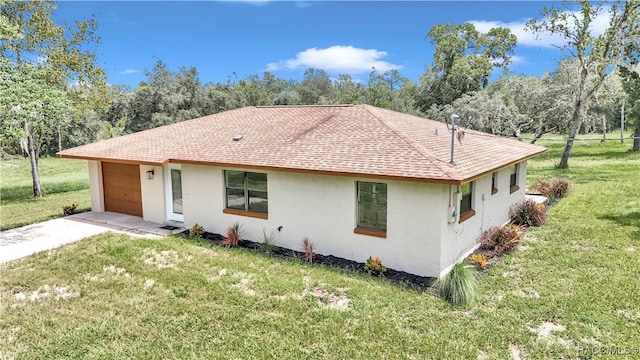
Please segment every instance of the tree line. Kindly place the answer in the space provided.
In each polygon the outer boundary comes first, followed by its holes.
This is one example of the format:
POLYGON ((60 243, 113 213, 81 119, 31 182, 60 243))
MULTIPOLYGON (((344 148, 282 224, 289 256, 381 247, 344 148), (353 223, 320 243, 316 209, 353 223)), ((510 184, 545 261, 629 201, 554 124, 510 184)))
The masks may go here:
MULTIPOLYGON (((523 140, 522 133, 533 133, 532 143, 548 132, 566 134, 567 142, 560 166, 567 166, 573 141, 578 133, 605 132, 619 127, 622 115, 634 127, 636 138, 640 138, 640 87, 638 57, 640 27, 639 2, 616 1, 597 3, 579 0, 565 1, 565 5, 579 11, 565 12, 566 7, 545 9, 539 22, 531 21, 527 26, 530 31, 559 33, 568 40, 564 46, 569 55, 557 64, 556 69, 539 77, 510 74, 509 69, 517 39, 507 28, 495 28, 481 34, 472 24, 439 24, 430 29, 427 36, 435 48, 433 60, 418 81, 411 81, 396 70, 380 72, 373 67, 365 81, 356 80, 348 73, 333 78, 323 69, 308 68, 300 81, 284 79, 269 72, 241 77, 234 73, 230 74, 226 82, 202 83, 195 67, 182 67, 172 72, 161 59, 145 72, 145 79, 135 87, 107 85, 104 72, 96 63, 95 51, 100 45, 95 33, 98 25, 93 19, 58 25, 51 18, 58 5, 52 1, 34 2, 12 2, 0 0, 0 103, 2 156, 9 154, 26 154, 31 159, 36 197, 41 195, 37 171, 37 159, 42 155, 51 155, 61 149, 246 106, 276 105, 367 104, 444 121, 453 113, 459 114, 461 126, 523 140), (598 13, 609 10, 610 25, 602 35, 594 35, 591 29, 598 13), (502 71, 501 76, 494 76, 494 71, 502 71)), ((640 139, 635 139, 633 150, 640 150, 640 139)))

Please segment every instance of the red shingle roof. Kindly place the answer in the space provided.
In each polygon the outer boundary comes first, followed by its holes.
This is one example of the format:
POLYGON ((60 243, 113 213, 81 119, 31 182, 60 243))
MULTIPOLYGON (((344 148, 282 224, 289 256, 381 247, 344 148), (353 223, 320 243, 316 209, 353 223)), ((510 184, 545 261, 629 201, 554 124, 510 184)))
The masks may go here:
POLYGON ((163 165, 167 163, 194 163, 241 167, 373 177, 401 178, 411 180, 459 184, 544 152, 546 148, 467 129, 462 143, 455 141, 455 165, 450 164, 450 134, 445 123, 366 105, 342 105, 338 106, 286 106, 248 107, 220 113, 60 151, 57 155, 61 157, 155 165, 163 165), (240 135, 244 137, 238 141, 232 139, 240 135))

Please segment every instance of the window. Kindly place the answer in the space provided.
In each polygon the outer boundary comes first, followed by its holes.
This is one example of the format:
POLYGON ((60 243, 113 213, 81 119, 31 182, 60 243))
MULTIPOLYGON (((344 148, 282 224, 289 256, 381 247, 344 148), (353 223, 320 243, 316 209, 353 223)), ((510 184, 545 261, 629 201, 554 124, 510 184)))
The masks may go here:
POLYGON ((460 212, 460 223, 475 215, 475 211, 473 209, 473 200, 472 202, 474 182, 472 182, 461 185, 460 189, 461 193, 460 212))
POLYGON ((510 185, 510 192, 512 193, 519 190, 518 181, 519 164, 515 164, 511 166, 510 185))
POLYGON ((491 187, 491 193, 492 195, 497 193, 498 191, 498 174, 499 173, 495 172, 493 174, 492 172, 491 187))
POLYGON ((225 170, 226 202, 226 208, 231 209, 266 214, 268 213, 267 178, 267 174, 259 173, 236 171, 225 170))
MULTIPOLYGON (((357 227, 360 228, 372 230, 379 232, 386 232, 387 224, 387 185, 381 183, 357 182, 358 219, 357 227)), ((364 231, 358 232, 373 235, 377 235, 364 231)))

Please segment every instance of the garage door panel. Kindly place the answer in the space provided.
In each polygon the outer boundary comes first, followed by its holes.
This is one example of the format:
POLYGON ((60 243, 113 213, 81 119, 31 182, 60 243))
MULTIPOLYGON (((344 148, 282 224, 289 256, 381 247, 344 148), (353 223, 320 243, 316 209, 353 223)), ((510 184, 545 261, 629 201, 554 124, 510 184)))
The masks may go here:
POLYGON ((103 185, 104 191, 105 210, 115 212, 138 216, 142 216, 142 203, 140 177, 139 166, 135 165, 110 163, 104 162, 102 166, 103 185))

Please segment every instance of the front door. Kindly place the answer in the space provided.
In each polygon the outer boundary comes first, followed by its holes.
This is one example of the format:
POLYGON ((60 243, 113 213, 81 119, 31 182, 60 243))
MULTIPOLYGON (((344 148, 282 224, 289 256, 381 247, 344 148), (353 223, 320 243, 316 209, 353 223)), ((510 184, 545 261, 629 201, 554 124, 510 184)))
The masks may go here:
POLYGON ((180 165, 170 164, 165 169, 165 177, 167 204, 167 220, 184 221, 183 210, 182 188, 181 173, 180 165))

